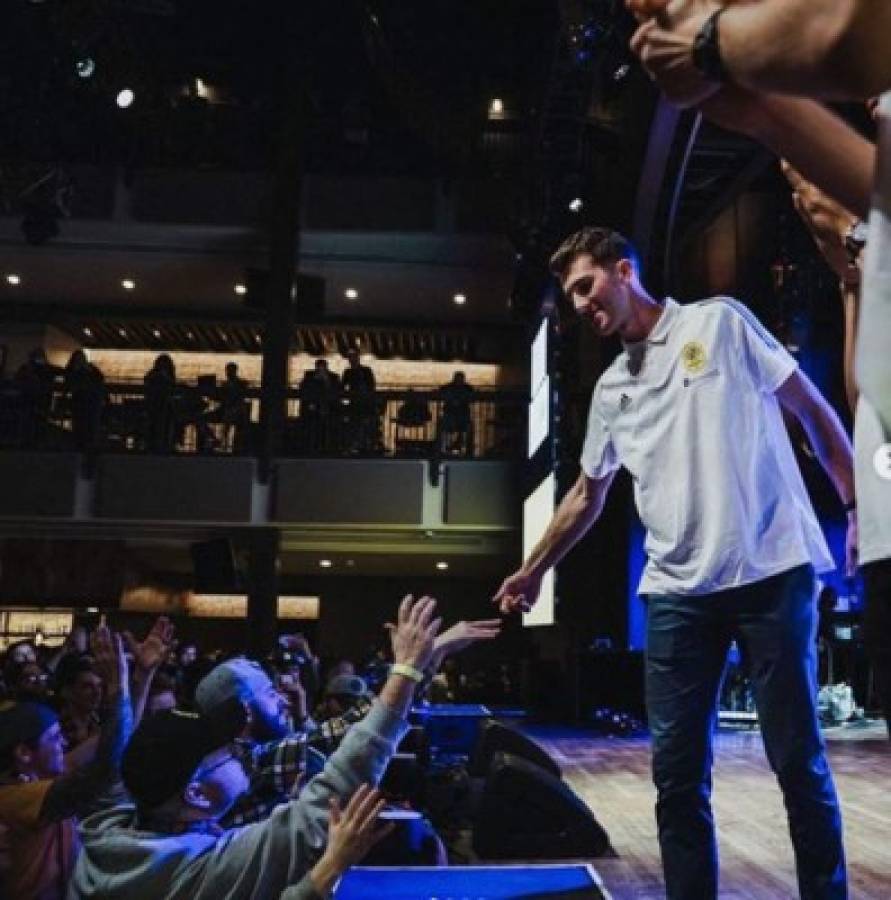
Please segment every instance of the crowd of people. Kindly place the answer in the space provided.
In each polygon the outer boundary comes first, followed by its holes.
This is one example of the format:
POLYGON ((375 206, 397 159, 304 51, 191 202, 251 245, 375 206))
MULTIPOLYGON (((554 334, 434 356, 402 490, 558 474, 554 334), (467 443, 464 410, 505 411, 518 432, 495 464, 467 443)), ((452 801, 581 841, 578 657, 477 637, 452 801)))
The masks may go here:
MULTIPOLYGON (((28 448, 70 448, 89 453, 116 443, 155 453, 172 453, 187 447, 199 453, 223 452, 241 454, 252 448, 252 401, 260 395, 258 389, 240 376, 237 362, 227 362, 223 379, 203 374, 192 385, 179 378, 172 355, 160 353, 144 376, 138 393, 128 384, 109 386, 102 371, 78 348, 63 368, 50 363, 44 349, 38 346, 10 378, 0 381, 0 442, 28 448), (111 390, 122 396, 111 403, 111 390)), ((350 348, 342 375, 331 371, 327 359, 319 358, 294 387, 299 412, 284 442, 295 452, 368 456, 384 453, 385 401, 381 398, 373 368, 361 362, 358 350, 350 348)), ((424 431, 436 415, 433 445, 440 455, 474 455, 474 432, 471 408, 476 392, 459 370, 447 384, 422 394, 410 390, 392 419, 397 428, 424 431)))
MULTIPOLYGON (((326 897, 339 876, 393 830, 377 820, 387 802, 408 804, 409 798, 383 794, 378 786, 406 730, 409 707, 428 694, 442 664, 466 646, 499 635, 500 619, 458 623, 444 630, 433 599, 405 597, 390 629, 390 659, 378 658, 365 677, 349 660, 336 661, 324 672, 304 635, 282 635, 276 651, 261 662, 238 656, 221 659, 201 655, 193 643, 177 647, 172 622, 160 617, 142 641, 99 625, 90 633, 76 627, 58 650, 42 652, 27 640, 8 647, 3 668, 4 699, 0 702, 0 882, 5 896, 42 898, 82 897, 326 897)), ((421 850, 389 840, 387 859, 444 864, 448 861, 435 829, 427 822, 421 850)))

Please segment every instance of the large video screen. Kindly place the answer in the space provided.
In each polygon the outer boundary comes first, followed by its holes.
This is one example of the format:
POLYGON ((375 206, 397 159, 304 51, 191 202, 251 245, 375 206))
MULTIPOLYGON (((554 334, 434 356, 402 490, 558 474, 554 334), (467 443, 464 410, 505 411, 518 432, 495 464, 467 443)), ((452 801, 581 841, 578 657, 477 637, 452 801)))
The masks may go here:
MULTIPOLYGON (((554 513, 556 500, 556 479, 552 471, 525 500, 523 514, 523 558, 525 559, 542 536, 554 513)), ((523 615, 523 626, 553 625, 555 621, 555 579, 554 570, 552 569, 544 576, 538 600, 529 613, 523 615)))

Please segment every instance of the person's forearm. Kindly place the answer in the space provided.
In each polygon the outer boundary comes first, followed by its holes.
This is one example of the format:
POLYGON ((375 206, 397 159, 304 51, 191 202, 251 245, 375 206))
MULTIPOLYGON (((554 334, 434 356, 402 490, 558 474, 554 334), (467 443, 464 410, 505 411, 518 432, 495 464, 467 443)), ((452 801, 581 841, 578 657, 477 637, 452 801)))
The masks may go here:
POLYGON ((384 685, 379 696, 380 701, 386 705, 391 711, 403 719, 407 716, 414 698, 415 690, 417 683, 403 675, 391 674, 384 685))
POLYGON ((853 467, 853 456, 851 443, 835 411, 821 397, 821 403, 824 408, 821 415, 810 416, 800 419, 818 460, 832 482, 843 504, 850 504, 855 498, 853 467))
POLYGON ((859 315, 859 304, 860 284, 844 283, 841 286, 845 330, 844 343, 844 379, 846 396, 850 411, 853 415, 857 405, 859 394, 855 374, 855 358, 856 338, 859 315))
POLYGON ((580 479, 573 486, 562 500, 544 534, 523 563, 522 571, 528 574, 542 575, 563 558, 589 529, 602 510, 606 490, 595 492, 591 482, 580 479))
POLYGON ((887 46, 887 36, 891 31, 891 4, 877 0, 761 0, 756 3, 737 3, 729 6, 720 20, 720 45, 723 62, 732 79, 741 85, 761 90, 834 98, 866 99, 887 89, 891 83, 891 58, 887 46))
POLYGON ((40 814, 44 820, 55 821, 81 814, 109 787, 119 778, 122 755, 133 731, 133 721, 129 692, 125 690, 111 694, 105 699, 103 722, 94 758, 89 764, 56 778, 47 796, 40 814))
POLYGON ((131 696, 131 702, 133 714, 133 729, 139 724, 143 716, 145 708, 150 691, 151 685, 154 678, 155 670, 148 670, 138 669, 134 672, 131 696))
POLYGON ((757 99, 758 116, 748 116, 747 132, 778 156, 787 160, 806 178, 861 218, 866 218, 869 212, 876 161, 876 148, 831 111, 814 101, 776 95, 763 95, 757 99))

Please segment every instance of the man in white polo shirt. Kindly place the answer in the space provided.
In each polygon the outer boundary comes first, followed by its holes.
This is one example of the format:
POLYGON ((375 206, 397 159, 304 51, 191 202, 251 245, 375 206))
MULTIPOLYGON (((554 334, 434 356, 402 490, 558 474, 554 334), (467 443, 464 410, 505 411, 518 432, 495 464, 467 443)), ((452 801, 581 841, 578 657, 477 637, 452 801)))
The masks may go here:
MULTIPOLYGON (((846 878, 839 809, 817 722, 813 574, 833 568, 832 560, 805 490, 782 419, 781 406, 797 417, 847 509, 854 497, 851 446, 837 416, 785 350, 758 323, 744 306, 726 297, 685 305, 652 299, 639 281, 633 248, 621 235, 608 229, 587 228, 567 239, 550 261, 577 312, 589 320, 600 335, 619 334, 625 349, 597 382, 592 398, 579 479, 562 501, 544 535, 520 569, 504 581, 494 599, 504 613, 529 609, 537 598, 544 573, 561 559, 598 518, 617 469, 623 465, 632 476, 637 507, 647 531, 645 547, 648 559, 639 591, 647 600, 647 706, 653 745, 653 773, 658 795, 656 812, 668 898, 698 900, 717 897, 717 851, 710 803, 712 739, 720 683, 731 639, 740 643, 754 685, 765 748, 785 798, 802 898, 845 898, 846 878)), ((857 551, 854 520, 848 538, 849 558, 857 551)))

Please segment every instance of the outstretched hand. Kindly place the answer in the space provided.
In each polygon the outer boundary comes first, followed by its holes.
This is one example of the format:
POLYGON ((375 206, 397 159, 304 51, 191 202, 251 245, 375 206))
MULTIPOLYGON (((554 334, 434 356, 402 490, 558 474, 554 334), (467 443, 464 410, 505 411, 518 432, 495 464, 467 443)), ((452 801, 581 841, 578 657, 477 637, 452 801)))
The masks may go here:
POLYGON ((448 629, 437 636, 434 643, 433 662, 434 666, 438 668, 443 659, 466 648, 472 644, 482 640, 491 640, 499 636, 502 623, 502 619, 489 619, 491 620, 459 621, 448 629))
POLYGON ((517 612, 528 613, 536 601, 541 590, 541 577, 518 571, 504 580, 491 601, 499 607, 501 614, 509 614, 517 612))
POLYGON ((130 632, 124 632, 124 637, 127 643, 128 649, 133 656, 136 669, 144 673, 152 672, 162 664, 175 645, 174 636, 175 629, 173 624, 166 616, 162 616, 157 619, 143 642, 138 643, 130 632))
POLYGON ((318 893, 327 897, 339 877, 353 865, 361 861, 372 847, 393 830, 393 823, 380 823, 377 819, 387 804, 381 792, 363 783, 342 810, 337 800, 332 799, 330 804, 328 843, 322 856, 310 874, 318 893))
POLYGON ((442 622, 441 618, 433 618, 437 601, 427 595, 414 602, 413 595, 407 595, 401 602, 398 613, 398 620, 396 624, 389 623, 385 626, 390 632, 394 662, 408 665, 423 671, 430 663, 434 647, 434 641, 442 622))
POLYGON ((117 696, 128 691, 128 666, 121 638, 119 634, 111 632, 106 625, 101 624, 93 632, 90 639, 91 651, 94 661, 96 671, 102 679, 107 696, 117 696))

